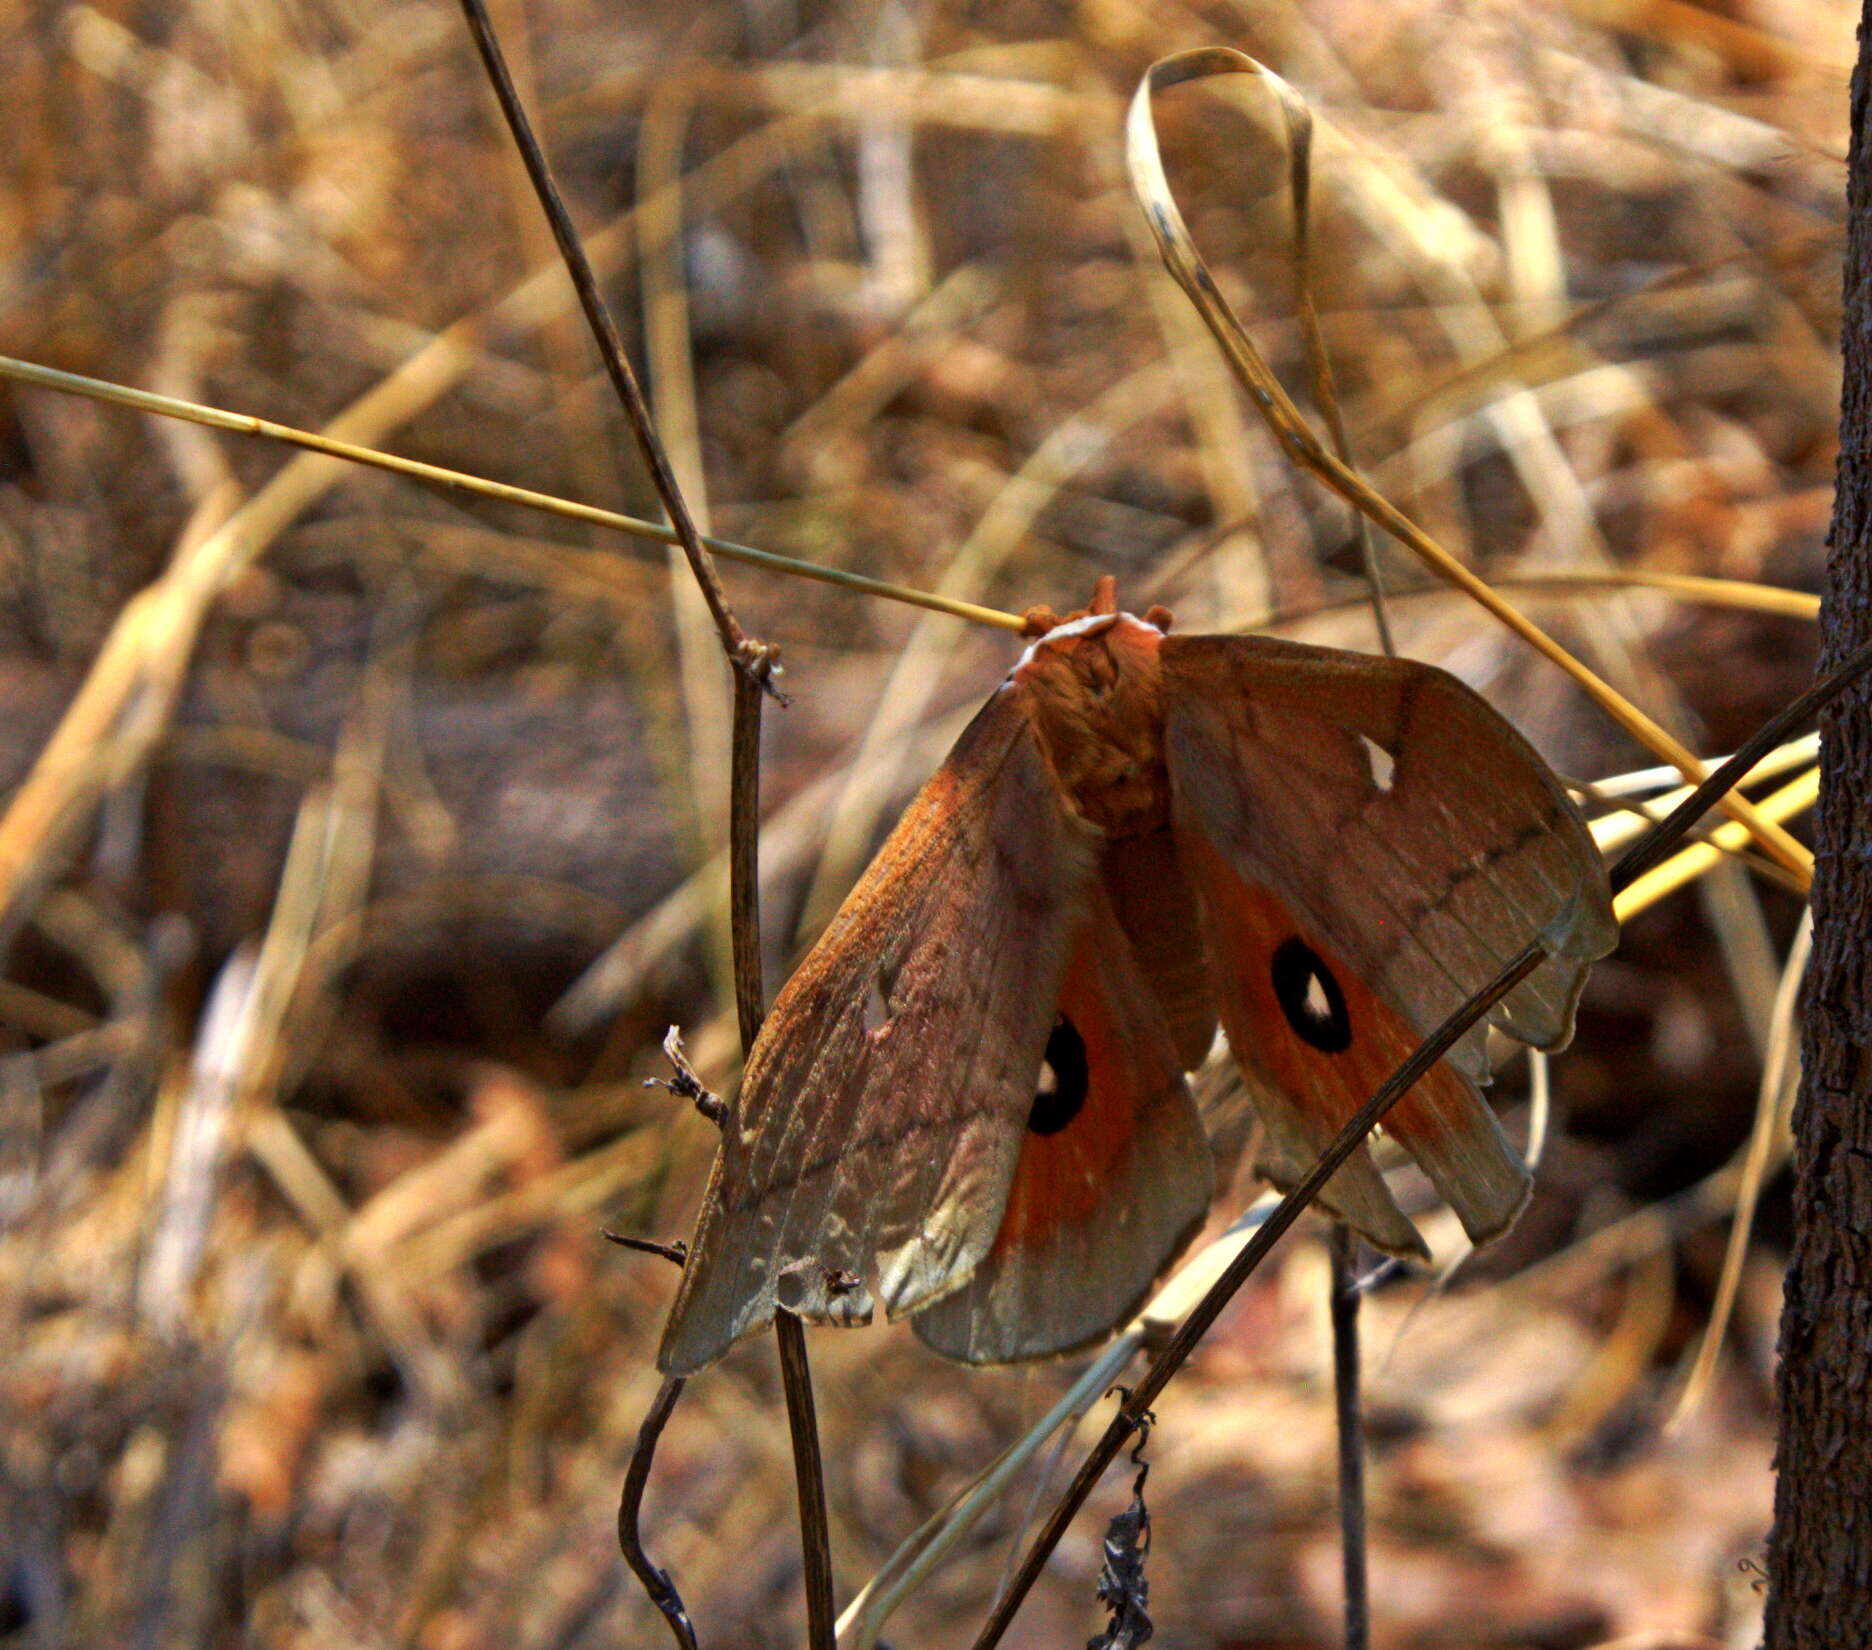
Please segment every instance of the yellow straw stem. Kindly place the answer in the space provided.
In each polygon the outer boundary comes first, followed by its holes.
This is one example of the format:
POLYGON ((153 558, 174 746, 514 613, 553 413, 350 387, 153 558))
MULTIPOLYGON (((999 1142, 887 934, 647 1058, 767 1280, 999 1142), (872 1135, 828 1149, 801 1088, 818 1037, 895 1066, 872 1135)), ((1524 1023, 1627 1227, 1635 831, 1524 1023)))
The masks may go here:
MULTIPOLYGON (((278 442, 428 483, 453 488, 670 545, 680 542, 670 527, 533 490, 489 480, 274 422, 0 356, 0 376, 234 433, 278 442)), ((1020 616, 946 596, 905 587, 711 537, 700 541, 713 553, 727 559, 793 575, 1016 632, 1024 622, 1020 616)))
MULTIPOLYGON (((1615 897, 1614 911, 1621 923, 1711 870, 1728 855, 1745 848, 1751 832, 1737 820, 1720 826, 1711 834, 1712 840, 1690 845, 1639 878, 1615 897)), ((1755 805, 1762 817, 1779 823, 1811 809, 1818 797, 1819 769, 1810 769, 1781 789, 1770 794, 1755 805)))

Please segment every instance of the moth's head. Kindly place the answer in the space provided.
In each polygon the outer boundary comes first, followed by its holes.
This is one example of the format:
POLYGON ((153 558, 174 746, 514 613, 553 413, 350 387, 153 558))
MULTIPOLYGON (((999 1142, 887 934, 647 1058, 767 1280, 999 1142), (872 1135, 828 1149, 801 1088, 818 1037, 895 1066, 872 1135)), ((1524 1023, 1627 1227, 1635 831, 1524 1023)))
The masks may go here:
MULTIPOLYGON (((1088 606, 1061 616, 1045 603, 1025 610, 1022 634, 1030 638, 1041 638, 1063 626, 1073 625, 1090 618, 1118 615, 1115 577, 1103 574, 1097 580, 1088 606)), ((1142 622, 1165 634, 1169 632, 1172 622, 1171 610, 1154 604, 1142 616, 1142 622)))
POLYGON ((1171 613, 1161 606, 1151 606, 1142 617, 1118 610, 1114 578, 1108 575, 1098 578, 1089 606, 1062 617, 1044 605, 1027 610, 1023 633, 1033 638, 1008 679, 1009 687, 1019 682, 1046 699, 1104 705, 1103 716, 1122 704, 1127 714, 1140 710, 1154 719, 1159 713, 1157 651, 1171 625, 1171 613), (1130 702, 1141 694, 1145 703, 1134 708, 1130 702))
POLYGON ((1127 837, 1160 827, 1167 817, 1168 796, 1162 754, 1163 697, 1159 652, 1170 615, 1155 607, 1142 618, 1117 610, 1112 580, 1101 578, 1089 609, 1049 624, 1031 642, 1002 689, 1022 696, 1031 728, 1059 792, 1079 819, 1109 837, 1127 837))

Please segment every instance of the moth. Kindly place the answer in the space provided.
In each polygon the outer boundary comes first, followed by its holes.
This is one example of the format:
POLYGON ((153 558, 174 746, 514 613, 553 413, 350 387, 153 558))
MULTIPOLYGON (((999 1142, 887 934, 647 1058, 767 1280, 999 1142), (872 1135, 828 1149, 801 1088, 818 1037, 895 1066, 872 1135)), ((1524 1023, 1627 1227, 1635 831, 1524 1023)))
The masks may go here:
MULTIPOLYGON (((1173 636, 1167 611, 1118 612, 1113 581, 1103 578, 1081 614, 1030 613, 1031 645, 906 811, 837 915, 779 995, 748 1057, 658 1356, 665 1373, 694 1372, 786 1307, 810 1321, 857 1325, 881 1305, 941 1354, 977 1364, 1035 1358, 1091 1343, 1123 1323, 1202 1225, 1213 1193, 1211 1155, 1186 1078, 1221 1030, 1264 1122, 1273 1178, 1298 1178, 1345 1120, 1437 1024, 1536 937, 1549 958, 1490 1015, 1499 1029, 1539 1049, 1565 1045, 1586 969, 1617 935, 1604 865, 1567 794, 1530 745, 1478 695, 1440 668, 1256 636, 1173 636)), ((1526 1199, 1531 1176, 1484 1101, 1486 1027, 1478 1026, 1391 1111, 1385 1124, 1480 1243, 1504 1231, 1526 1199)), ((1424 1250, 1362 1147, 1326 1188, 1326 1204, 1384 1251, 1424 1250)))

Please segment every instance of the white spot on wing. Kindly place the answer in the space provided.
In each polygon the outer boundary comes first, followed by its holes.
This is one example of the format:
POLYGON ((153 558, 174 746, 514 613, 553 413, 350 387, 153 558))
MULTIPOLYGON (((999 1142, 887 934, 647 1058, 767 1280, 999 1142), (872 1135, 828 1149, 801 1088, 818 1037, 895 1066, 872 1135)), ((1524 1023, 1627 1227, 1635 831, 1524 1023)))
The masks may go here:
POLYGON ((1396 765, 1394 757, 1382 746, 1361 733, 1360 737, 1370 769, 1373 782, 1379 790, 1387 793, 1392 789, 1396 765))
POLYGON ((1306 996, 1303 1003, 1304 1011, 1315 1021, 1323 1023, 1331 1018, 1332 1010, 1324 985, 1317 970, 1309 972, 1306 996))
POLYGON ((863 1009, 863 1029, 868 1034, 875 1033, 887 1023, 890 1017, 890 1009, 880 977, 874 972, 867 991, 863 1009))

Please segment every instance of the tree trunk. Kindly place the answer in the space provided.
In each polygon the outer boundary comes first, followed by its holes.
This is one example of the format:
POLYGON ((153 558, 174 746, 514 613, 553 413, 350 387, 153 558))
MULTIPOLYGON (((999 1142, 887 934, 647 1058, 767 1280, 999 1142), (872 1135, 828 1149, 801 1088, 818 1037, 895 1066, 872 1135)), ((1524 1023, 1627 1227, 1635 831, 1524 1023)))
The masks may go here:
MULTIPOLYGON (((1805 990, 1802 1083, 1794 1121, 1796 1141, 1795 1232, 1781 1325, 1778 1391, 1781 1420, 1775 1522, 1770 1541, 1766 1650, 1838 1650, 1872 1646, 1872 691, 1863 681, 1824 717, 1814 902, 1815 945, 1805 990)), ((1822 624, 1822 670, 1872 638, 1872 135, 1867 118, 1872 82, 1872 0, 1866 0, 1853 87, 1843 342, 1844 372, 1840 455, 1822 624)))

